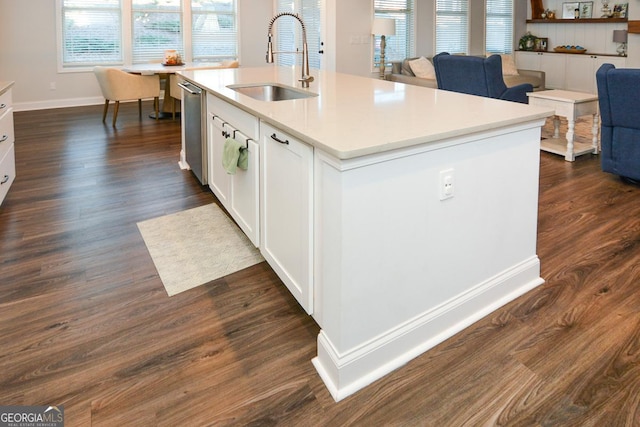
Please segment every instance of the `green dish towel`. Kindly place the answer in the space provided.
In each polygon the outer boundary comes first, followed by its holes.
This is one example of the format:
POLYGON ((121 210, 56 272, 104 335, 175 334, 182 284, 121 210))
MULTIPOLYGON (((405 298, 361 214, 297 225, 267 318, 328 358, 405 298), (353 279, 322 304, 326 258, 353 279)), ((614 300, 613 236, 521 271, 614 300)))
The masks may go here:
POLYGON ((226 139, 223 150, 222 165, 228 174, 235 174, 238 166, 245 171, 248 166, 248 150, 240 144, 236 139, 230 137, 226 139))

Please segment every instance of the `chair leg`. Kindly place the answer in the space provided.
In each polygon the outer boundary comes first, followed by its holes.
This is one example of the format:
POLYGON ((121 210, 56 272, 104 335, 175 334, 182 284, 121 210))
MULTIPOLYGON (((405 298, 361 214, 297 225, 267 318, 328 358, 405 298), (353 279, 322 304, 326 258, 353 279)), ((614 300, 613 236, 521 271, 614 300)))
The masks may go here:
POLYGON ((142 117, 142 100, 140 99, 138 99, 139 115, 140 120, 142 117))
POLYGON ((158 120, 159 118, 159 97, 155 97, 154 99, 155 115, 155 119, 158 120))
POLYGON ((112 126, 114 127, 116 126, 116 122, 119 108, 119 101, 116 101, 115 104, 113 119, 112 126))
POLYGON ((108 112, 109 101, 108 99, 106 100, 105 101, 103 113, 102 122, 104 123, 106 119, 107 112, 108 112))

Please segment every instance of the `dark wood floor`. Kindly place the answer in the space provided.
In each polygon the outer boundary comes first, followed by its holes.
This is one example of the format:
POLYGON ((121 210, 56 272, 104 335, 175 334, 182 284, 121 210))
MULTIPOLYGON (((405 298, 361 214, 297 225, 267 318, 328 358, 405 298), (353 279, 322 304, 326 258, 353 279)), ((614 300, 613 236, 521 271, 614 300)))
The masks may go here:
POLYGON ((295 426, 455 426, 498 425, 521 426, 640 426, 640 189, 599 170, 599 156, 586 155, 569 164, 557 155, 541 153, 541 170, 538 250, 546 283, 506 306, 365 389, 335 404, 310 363, 316 348, 317 325, 300 308, 265 262, 171 298, 165 292, 135 224, 140 221, 209 203, 215 198, 186 171, 179 170, 180 123, 137 118, 136 104, 122 105, 117 130, 100 122, 101 106, 15 113, 17 178, 0 210, 0 405, 64 405, 67 426, 202 426, 206 425, 295 426))

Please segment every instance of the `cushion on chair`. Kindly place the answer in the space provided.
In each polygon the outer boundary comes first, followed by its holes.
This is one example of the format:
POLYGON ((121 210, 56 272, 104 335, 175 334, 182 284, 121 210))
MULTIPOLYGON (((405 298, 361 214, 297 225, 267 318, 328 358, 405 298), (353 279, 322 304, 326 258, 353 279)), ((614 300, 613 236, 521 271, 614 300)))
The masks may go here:
POLYGON ((430 79, 436 79, 435 70, 432 64, 426 57, 421 57, 416 59, 409 61, 409 65, 412 71, 416 77, 430 79))

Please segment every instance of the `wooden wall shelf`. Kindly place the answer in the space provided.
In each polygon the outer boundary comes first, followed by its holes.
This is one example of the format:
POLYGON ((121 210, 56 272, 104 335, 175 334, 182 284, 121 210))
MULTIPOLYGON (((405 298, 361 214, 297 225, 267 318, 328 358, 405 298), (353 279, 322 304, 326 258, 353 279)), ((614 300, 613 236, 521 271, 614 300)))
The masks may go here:
POLYGON ((632 21, 628 21, 628 33, 636 34, 640 34, 640 21, 636 20, 632 21))
POLYGON ((573 24, 596 23, 627 23, 629 19, 625 18, 593 18, 591 19, 529 19, 525 22, 530 23, 534 23, 557 24, 573 24))

